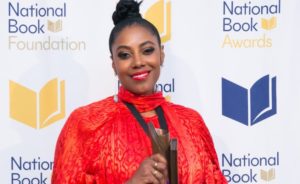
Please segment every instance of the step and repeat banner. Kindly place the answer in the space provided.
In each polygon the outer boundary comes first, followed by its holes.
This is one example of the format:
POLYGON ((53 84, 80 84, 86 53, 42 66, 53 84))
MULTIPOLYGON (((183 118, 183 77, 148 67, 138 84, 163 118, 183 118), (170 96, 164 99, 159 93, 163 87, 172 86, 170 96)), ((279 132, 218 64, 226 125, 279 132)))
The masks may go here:
MULTIPOLYGON (((300 73, 300 21, 300 2, 296 0, 216 0, 212 1, 196 0, 177 1, 173 0, 148 0, 143 2, 141 9, 143 15, 157 26, 165 48, 166 56, 160 79, 157 86, 170 101, 196 109, 203 117, 212 134, 223 173, 229 183, 248 183, 297 184, 299 180, 300 150, 300 73)), ((55 144, 59 133, 70 113, 76 108, 117 93, 118 81, 112 70, 108 43, 109 33, 113 27, 111 16, 117 1, 102 1, 90 0, 86 1, 44 0, 1 0, 0 5, 0 35, 1 39, 0 86, 0 184, 50 184, 55 144)))

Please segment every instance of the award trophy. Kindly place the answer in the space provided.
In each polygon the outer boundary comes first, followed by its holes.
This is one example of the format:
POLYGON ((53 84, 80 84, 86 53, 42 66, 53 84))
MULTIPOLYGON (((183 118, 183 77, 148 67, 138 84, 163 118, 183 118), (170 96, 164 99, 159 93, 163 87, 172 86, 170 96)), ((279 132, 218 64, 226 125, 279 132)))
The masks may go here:
POLYGON ((153 124, 154 123, 149 122, 148 125, 149 134, 151 141, 153 153, 159 153, 165 157, 168 163, 168 170, 169 184, 178 184, 178 178, 177 159, 177 139, 171 139, 170 141, 169 133, 167 130, 159 129, 155 128, 153 124))

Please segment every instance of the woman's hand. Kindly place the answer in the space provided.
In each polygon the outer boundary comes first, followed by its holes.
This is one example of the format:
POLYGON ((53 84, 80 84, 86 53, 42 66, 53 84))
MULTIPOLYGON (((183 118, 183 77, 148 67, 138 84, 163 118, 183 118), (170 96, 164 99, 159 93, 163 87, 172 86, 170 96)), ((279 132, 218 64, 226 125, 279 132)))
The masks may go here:
POLYGON ((127 183, 128 184, 166 184, 168 176, 167 167, 167 162, 165 158, 162 155, 158 154, 154 154, 143 161, 132 177, 127 183))

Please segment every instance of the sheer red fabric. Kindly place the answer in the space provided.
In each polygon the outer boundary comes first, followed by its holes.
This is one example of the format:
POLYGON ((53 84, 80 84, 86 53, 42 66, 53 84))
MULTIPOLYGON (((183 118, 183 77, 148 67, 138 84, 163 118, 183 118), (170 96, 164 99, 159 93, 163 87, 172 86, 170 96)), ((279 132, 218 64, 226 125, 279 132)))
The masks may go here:
MULTIPOLYGON (((114 184, 124 183, 130 178, 144 159, 152 154, 150 139, 122 101, 127 101, 134 104, 140 112, 152 110, 159 105, 163 108, 170 134, 170 136, 178 139, 178 171, 180 184, 225 184, 227 182, 221 172, 211 136, 200 115, 194 110, 168 102, 163 97, 161 92, 155 93, 149 96, 137 96, 121 88, 118 95, 119 99, 118 102, 113 101, 113 97, 109 97, 103 100, 80 108, 74 111, 70 116, 61 132, 57 142, 55 154, 54 167, 52 178, 52 184, 114 184)), ((156 127, 159 127, 158 118, 155 116, 148 118, 144 118, 146 122, 153 122, 156 127)))

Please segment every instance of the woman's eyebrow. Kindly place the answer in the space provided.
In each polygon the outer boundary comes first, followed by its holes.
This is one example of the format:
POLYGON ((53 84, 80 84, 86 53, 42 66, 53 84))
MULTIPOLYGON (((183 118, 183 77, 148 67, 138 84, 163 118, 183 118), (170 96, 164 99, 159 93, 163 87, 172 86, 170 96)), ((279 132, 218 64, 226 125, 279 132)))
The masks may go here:
MULTIPOLYGON (((155 43, 151 41, 146 41, 142 43, 138 46, 141 47, 142 47, 148 44, 155 45, 155 43)), ((130 50, 132 48, 126 45, 121 45, 119 46, 118 46, 116 50, 122 49, 126 49, 130 50)))
POLYGON ((128 49, 129 51, 130 47, 125 45, 121 45, 119 46, 118 46, 116 50, 123 49, 128 49))
POLYGON ((141 42, 140 47, 146 46, 144 45, 149 44, 150 44, 154 45, 155 43, 151 41, 146 41, 142 43, 141 42))

